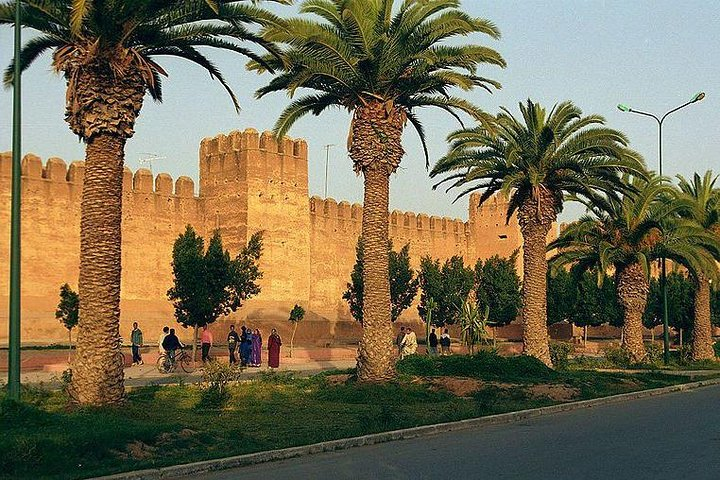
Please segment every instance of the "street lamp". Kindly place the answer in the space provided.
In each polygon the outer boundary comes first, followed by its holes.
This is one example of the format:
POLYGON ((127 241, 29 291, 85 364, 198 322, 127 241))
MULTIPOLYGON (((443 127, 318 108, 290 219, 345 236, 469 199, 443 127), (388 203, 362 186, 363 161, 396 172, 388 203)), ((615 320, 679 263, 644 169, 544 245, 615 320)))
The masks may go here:
POLYGON ((9 309, 9 341, 8 364, 8 397, 17 402, 20 398, 20 299, 20 248, 21 204, 20 200, 21 188, 21 66, 20 58, 21 46, 21 0, 16 0, 15 5, 13 89, 13 116, 11 202, 10 276, 9 309))
MULTIPOLYGON (((662 128, 664 120, 671 114, 685 107, 702 100, 706 97, 704 92, 699 92, 692 97, 689 101, 667 112, 661 117, 655 115, 650 113, 634 109, 624 104, 616 105, 620 111, 651 117, 657 122, 659 135, 658 136, 659 174, 661 177, 663 173, 662 166, 662 128)), ((661 259, 661 277, 660 281, 663 300, 663 339, 664 361, 666 366, 669 362, 669 332, 668 309, 667 293, 666 274, 666 259, 663 255, 661 259)))

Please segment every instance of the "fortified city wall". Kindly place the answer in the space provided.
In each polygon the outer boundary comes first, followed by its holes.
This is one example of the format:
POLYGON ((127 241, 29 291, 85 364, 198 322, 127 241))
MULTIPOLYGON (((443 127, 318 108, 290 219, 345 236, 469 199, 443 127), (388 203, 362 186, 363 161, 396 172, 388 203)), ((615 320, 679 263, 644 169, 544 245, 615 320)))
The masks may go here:
MULTIPOLYGON (((355 245, 361 229, 362 206, 308 196, 308 145, 302 140, 276 141, 271 134, 248 129, 202 140, 200 147, 200 193, 195 196, 193 180, 187 177, 172 178, 162 173, 153 178, 150 170, 125 171, 123 204, 122 245, 121 333, 128 338, 131 323, 137 319, 151 343, 163 325, 175 325, 172 306, 165 295, 172 282, 170 262, 173 242, 189 223, 205 238, 217 227, 221 231, 225 247, 234 256, 254 231, 264 231, 262 293, 212 328, 221 340, 228 323, 244 323, 262 329, 279 328, 281 335, 289 330, 288 312, 296 302, 306 308, 306 318, 298 332, 298 338, 320 343, 358 339, 360 330, 341 297, 355 261, 355 245)), ((77 289, 80 206, 84 162, 73 162, 68 168, 62 159, 50 158, 44 165, 39 157, 27 154, 22 162, 22 340, 29 343, 64 342, 68 333, 54 317, 60 284, 67 282, 77 289)), ((443 259, 462 254, 467 265, 497 253, 506 257, 522 245, 516 218, 505 224, 505 204, 494 198, 478 209, 476 194, 469 198, 468 221, 395 211, 390 214, 390 234, 396 249, 409 242, 412 266, 416 268, 423 255, 443 259)), ((0 343, 7 342, 7 311, 11 156, 6 153, 0 155, 0 240, 0 297, 0 343)), ((415 307, 406 310, 401 320, 407 323, 418 321, 415 307)))

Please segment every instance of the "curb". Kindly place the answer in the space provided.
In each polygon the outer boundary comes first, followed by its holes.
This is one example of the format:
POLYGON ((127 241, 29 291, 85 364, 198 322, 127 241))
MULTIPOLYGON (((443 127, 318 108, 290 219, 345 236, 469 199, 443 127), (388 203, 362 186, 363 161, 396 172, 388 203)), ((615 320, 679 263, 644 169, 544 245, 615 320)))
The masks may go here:
POLYGON ((362 446, 376 444, 485 426, 511 423, 551 414, 588 408, 694 389, 707 386, 720 385, 720 378, 717 378, 659 388, 549 406, 446 423, 423 426, 313 444, 309 445, 249 454, 153 469, 135 471, 100 477, 90 480, 154 480, 181 477, 294 458, 362 446))

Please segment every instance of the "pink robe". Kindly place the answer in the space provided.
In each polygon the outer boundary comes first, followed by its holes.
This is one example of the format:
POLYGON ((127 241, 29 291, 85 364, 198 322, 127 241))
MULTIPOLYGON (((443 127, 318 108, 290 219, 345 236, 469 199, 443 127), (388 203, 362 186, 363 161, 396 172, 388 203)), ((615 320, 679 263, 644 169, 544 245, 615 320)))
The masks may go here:
POLYGON ((279 368, 280 348, 282 344, 280 336, 276 334, 274 334, 269 337, 268 344, 268 363, 269 367, 274 368, 279 368))

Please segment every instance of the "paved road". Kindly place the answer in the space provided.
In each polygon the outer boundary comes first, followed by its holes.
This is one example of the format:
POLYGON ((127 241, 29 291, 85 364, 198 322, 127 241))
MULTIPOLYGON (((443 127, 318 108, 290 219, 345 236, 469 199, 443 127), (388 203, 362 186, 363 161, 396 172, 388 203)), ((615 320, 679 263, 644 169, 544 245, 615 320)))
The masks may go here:
POLYGON ((204 475, 202 480, 301 479, 446 479, 619 480, 670 479, 691 480, 720 479, 720 385, 690 391, 563 413, 516 423, 352 449, 204 475))

